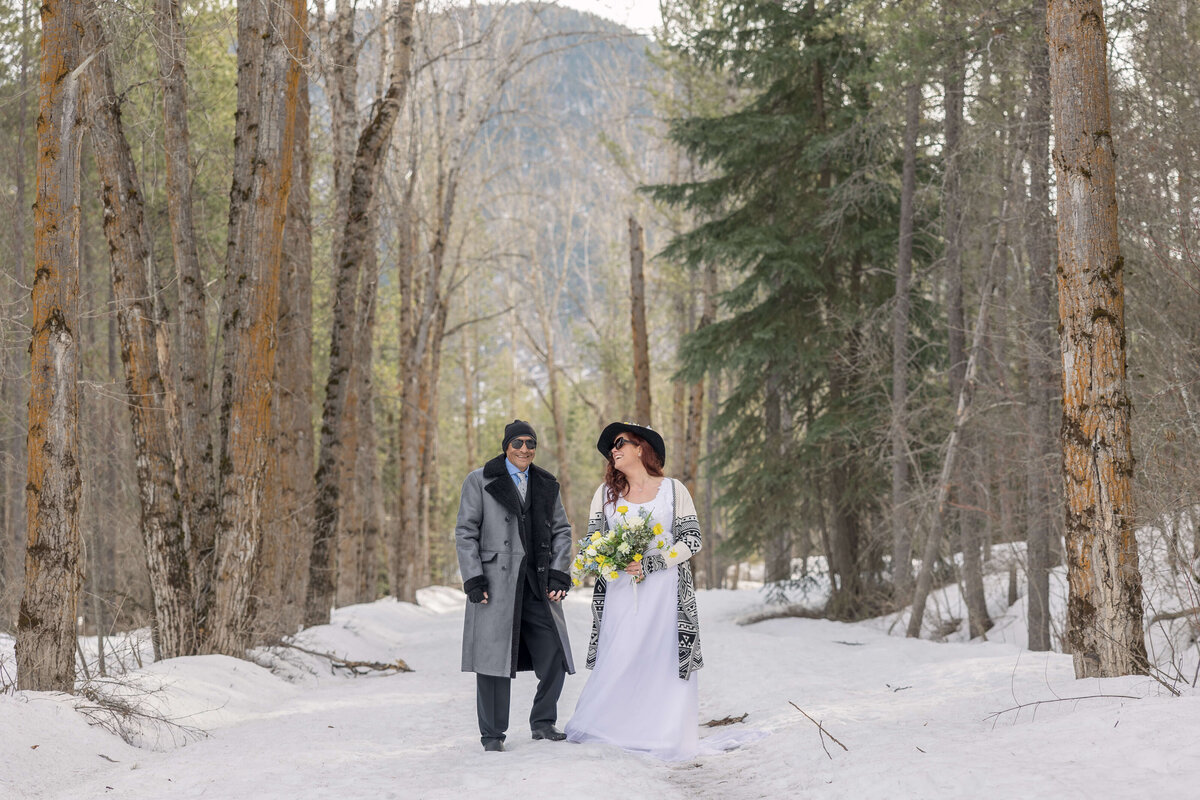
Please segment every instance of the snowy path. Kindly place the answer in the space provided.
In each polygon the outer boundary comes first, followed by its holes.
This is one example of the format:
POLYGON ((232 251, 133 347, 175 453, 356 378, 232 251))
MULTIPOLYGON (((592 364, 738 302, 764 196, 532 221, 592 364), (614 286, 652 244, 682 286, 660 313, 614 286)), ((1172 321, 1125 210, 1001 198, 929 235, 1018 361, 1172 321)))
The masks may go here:
MULTIPOLYGON (((1173 700, 1147 678, 1074 682, 1069 659, 998 644, 937 644, 887 636, 873 626, 787 618, 739 628, 733 621, 761 602, 754 592, 702 592, 700 597, 706 666, 701 672, 701 720, 750 713, 743 725, 770 734, 738 750, 671 766, 601 746, 531 741, 525 723, 535 681, 523 673, 514 686, 508 754, 482 754, 475 731, 472 676, 458 672, 462 612, 441 592, 440 612, 386 601, 342 610, 335 625, 307 633, 312 642, 359 658, 403 658, 417 671, 410 674, 349 679, 327 675, 289 683, 254 665, 219 657, 181 659, 147 668, 167 685, 159 700, 210 736, 162 752, 135 748, 84 722, 61 700, 29 694, 0 698, 0 796, 57 800, 117 797, 129 800, 180 798, 444 798, 458 800, 619 796, 626 798, 881 798, 1194 796, 1200 776, 1200 693, 1173 700), (1136 695, 1139 700, 1109 698, 1055 703, 986 721, 987 715, 1022 702, 1099 693, 1136 695), (788 705, 792 699, 850 748, 846 753, 830 741, 827 758, 814 725, 788 705)), ((582 663, 590 617, 586 597, 569 598, 567 612, 577 663, 582 663)), ((566 682, 559 723, 566 721, 587 675, 583 671, 566 682)))

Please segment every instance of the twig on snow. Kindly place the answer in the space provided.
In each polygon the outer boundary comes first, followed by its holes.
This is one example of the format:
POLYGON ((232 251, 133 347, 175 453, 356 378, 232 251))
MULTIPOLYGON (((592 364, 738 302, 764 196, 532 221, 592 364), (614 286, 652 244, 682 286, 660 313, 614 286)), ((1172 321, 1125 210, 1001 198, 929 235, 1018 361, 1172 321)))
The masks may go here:
POLYGON ((824 728, 821 722, 818 722, 792 701, 788 702, 808 719, 815 724, 818 728, 822 746, 827 756, 832 760, 832 756, 829 752, 824 741, 824 737, 827 736, 835 743, 843 749, 843 751, 848 752, 848 748, 834 736, 824 728))
POLYGON ((1021 710, 1027 708, 1037 708, 1044 704, 1091 699, 1109 699, 1113 698, 1138 700, 1143 698, 1128 695, 1112 694, 1093 694, 1083 696, 1065 697, 1039 700, 1028 703, 1022 703, 990 714, 985 717, 984 721, 992 720, 1008 712, 1021 710))
POLYGON ((331 670, 344 669, 357 676, 373 672, 410 672, 414 671, 401 658, 393 662, 383 662, 350 660, 333 654, 309 649, 291 642, 280 640, 272 645, 294 649, 306 654, 329 660, 331 664, 331 670))
POLYGON ((748 715, 748 711, 737 717, 727 716, 721 719, 713 719, 703 723, 703 726, 710 727, 714 727, 725 726, 742 722, 748 715))

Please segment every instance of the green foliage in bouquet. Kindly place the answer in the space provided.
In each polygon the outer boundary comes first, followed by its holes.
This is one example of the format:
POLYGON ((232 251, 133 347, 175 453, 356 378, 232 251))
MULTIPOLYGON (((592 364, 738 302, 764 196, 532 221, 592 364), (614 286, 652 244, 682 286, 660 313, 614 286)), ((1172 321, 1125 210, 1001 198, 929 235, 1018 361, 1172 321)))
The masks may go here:
POLYGON ((622 520, 607 531, 598 530, 580 542, 580 551, 573 564, 573 581, 576 586, 580 585, 583 577, 588 574, 608 580, 615 580, 628 565, 642 560, 646 551, 652 547, 660 549, 666 546, 663 525, 655 522, 650 513, 641 510, 630 518, 628 506, 622 505, 616 509, 622 520))

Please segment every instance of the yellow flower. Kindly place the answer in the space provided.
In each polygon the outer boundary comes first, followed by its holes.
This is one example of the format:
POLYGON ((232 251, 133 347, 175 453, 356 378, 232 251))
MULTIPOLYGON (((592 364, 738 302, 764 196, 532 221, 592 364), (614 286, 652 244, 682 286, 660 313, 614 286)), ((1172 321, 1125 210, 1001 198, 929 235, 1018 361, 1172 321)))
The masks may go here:
POLYGON ((609 580, 616 580, 619 576, 618 572, 616 571, 611 571, 608 576, 609 580))
POLYGON ((600 540, 602 537, 602 533, 599 529, 591 535, 590 541, 594 542, 600 540))
POLYGON ((619 506, 621 507, 617 507, 616 511, 620 514, 624 514, 628 512, 628 507, 626 506, 619 506))
POLYGON ((640 554, 634 554, 633 559, 633 561, 638 562, 642 560, 643 556, 639 553, 640 554))
POLYGON ((660 523, 656 523, 653 528, 653 533, 657 536, 662 535, 663 531, 663 527, 660 523))
POLYGON ((581 580, 573 577, 572 579, 573 585, 577 587, 581 585, 581 580))
POLYGON ((669 551, 668 556, 671 558, 676 558, 678 554, 676 550, 673 548, 669 551))
POLYGON ((657 548, 659 549, 663 549, 665 545, 666 544, 662 541, 658 541, 657 544, 657 548))

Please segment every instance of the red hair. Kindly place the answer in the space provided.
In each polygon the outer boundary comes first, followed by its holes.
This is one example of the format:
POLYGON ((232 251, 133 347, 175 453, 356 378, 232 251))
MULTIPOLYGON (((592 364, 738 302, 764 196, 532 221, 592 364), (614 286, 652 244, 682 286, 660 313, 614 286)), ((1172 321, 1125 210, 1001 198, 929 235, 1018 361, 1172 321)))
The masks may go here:
MULTIPOLYGON (((606 454, 607 462, 605 476, 605 484, 607 488, 607 503, 613 506, 619 497, 627 491, 629 487, 628 480, 624 473, 616 469, 611 450, 606 454)), ((663 477, 662 462, 659 458, 657 452, 647 444, 645 440, 635 434, 626 432, 619 434, 617 438, 624 438, 642 449, 641 461, 648 474, 654 477, 663 477)))

